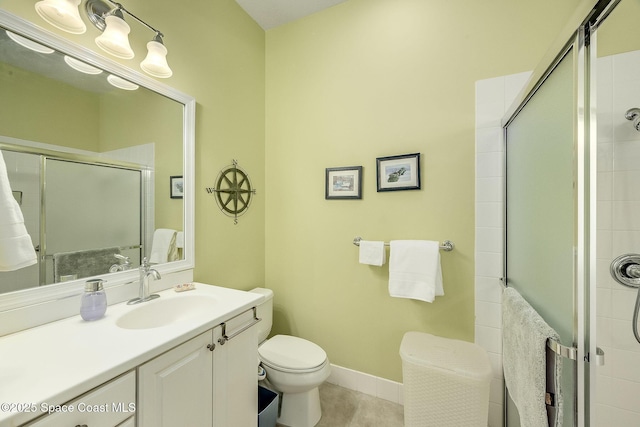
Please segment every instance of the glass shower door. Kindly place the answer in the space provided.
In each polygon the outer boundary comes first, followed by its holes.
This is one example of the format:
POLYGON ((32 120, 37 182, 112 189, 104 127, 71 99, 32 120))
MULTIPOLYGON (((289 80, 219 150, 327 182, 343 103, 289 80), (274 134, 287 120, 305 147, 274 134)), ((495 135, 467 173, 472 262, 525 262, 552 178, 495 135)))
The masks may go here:
MULTIPOLYGON (((576 66, 578 53, 576 48, 570 47, 534 93, 511 119, 505 127, 506 175, 506 219, 505 274, 508 286, 515 288, 560 336, 563 346, 573 346, 576 341, 576 284, 578 233, 577 194, 576 129, 577 118, 576 95, 576 66)), ((574 361, 563 358, 562 374, 563 426, 575 425, 576 377, 576 366, 574 361)), ((517 408, 507 397, 507 427, 520 426, 517 408)))

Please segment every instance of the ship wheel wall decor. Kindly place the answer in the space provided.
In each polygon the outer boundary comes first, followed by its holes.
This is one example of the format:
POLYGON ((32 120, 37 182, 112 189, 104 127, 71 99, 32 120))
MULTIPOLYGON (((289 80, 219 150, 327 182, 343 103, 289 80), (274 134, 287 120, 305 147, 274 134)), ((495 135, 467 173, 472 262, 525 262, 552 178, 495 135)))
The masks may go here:
POLYGON ((238 217, 245 213, 248 209, 252 200, 252 196, 256 194, 256 190, 252 188, 251 182, 248 174, 238 166, 238 162, 234 159, 233 164, 221 170, 216 179, 215 187, 206 189, 208 193, 213 193, 219 208, 226 215, 234 218, 234 224, 238 224, 238 217))

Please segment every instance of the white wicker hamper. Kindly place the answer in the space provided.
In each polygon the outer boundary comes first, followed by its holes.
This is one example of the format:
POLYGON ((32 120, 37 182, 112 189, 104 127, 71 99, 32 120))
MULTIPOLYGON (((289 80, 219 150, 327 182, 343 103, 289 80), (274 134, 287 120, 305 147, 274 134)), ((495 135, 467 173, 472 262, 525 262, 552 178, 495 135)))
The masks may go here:
POLYGON ((476 344, 453 339, 444 338, 421 332, 408 332, 404 335, 400 348, 403 367, 404 397, 404 421, 406 427, 487 427, 490 385, 492 374, 490 362, 486 351, 476 344))

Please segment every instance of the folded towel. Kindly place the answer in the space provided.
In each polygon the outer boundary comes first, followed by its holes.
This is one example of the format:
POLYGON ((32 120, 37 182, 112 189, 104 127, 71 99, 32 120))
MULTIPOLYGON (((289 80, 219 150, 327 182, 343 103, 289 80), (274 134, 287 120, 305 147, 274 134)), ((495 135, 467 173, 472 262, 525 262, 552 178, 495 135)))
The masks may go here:
MULTIPOLYGON (((533 427, 549 425, 545 400, 547 367, 546 362, 546 343, 548 338, 561 342, 558 335, 515 289, 510 287, 504 290, 502 298, 503 350, 503 365, 505 382, 509 393, 518 410, 522 427, 533 427)), ((559 380, 556 385, 556 393, 555 397, 557 414, 556 427, 562 424, 562 396, 559 380)), ((556 380, 560 377, 562 362, 556 354, 556 372, 552 374, 556 380)))
POLYGON ((172 229, 158 229, 154 232, 151 252, 149 258, 149 262, 154 264, 167 262, 177 259, 176 237, 177 231, 172 229), (176 259, 169 259, 173 257, 176 259))
POLYGON ((23 214, 12 192, 9 181, 5 162, 1 150, 0 153, 0 271, 11 271, 32 265, 37 263, 37 256, 31 239, 25 227, 23 214))
POLYGON ((78 278, 82 278, 109 273, 110 267, 118 262, 114 255, 120 253, 119 247, 110 247, 112 248, 94 249, 71 252, 62 252, 53 254, 54 278, 54 283, 60 282, 64 276, 72 275, 78 278))
POLYGON ((380 241, 368 241, 360 240, 359 245, 359 261, 361 264, 365 264, 377 266, 383 266, 386 262, 386 251, 384 246, 384 242, 380 241))
POLYGON ((444 296, 442 274, 440 262, 439 242, 411 240, 403 241, 390 241, 389 279, 389 292, 392 297, 410 298, 432 303, 436 296, 444 296))

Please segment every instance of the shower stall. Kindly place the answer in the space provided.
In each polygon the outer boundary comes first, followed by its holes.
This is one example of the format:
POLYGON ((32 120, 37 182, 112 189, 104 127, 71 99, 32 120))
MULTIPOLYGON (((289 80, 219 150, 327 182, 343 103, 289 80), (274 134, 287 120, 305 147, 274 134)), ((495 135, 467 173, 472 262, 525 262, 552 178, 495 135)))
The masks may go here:
MULTIPOLYGON (((505 179, 504 196, 504 278, 506 285, 515 288, 560 335, 563 352, 562 381, 558 392, 562 393, 563 409, 557 422, 549 424, 566 426, 631 427, 640 425, 640 336, 637 332, 638 288, 640 281, 640 102, 640 3, 635 0, 601 1, 581 2, 582 14, 566 32, 566 38, 533 75, 522 94, 503 119, 505 179)), ((520 426, 519 417, 507 391, 504 402, 506 427, 520 426)))

